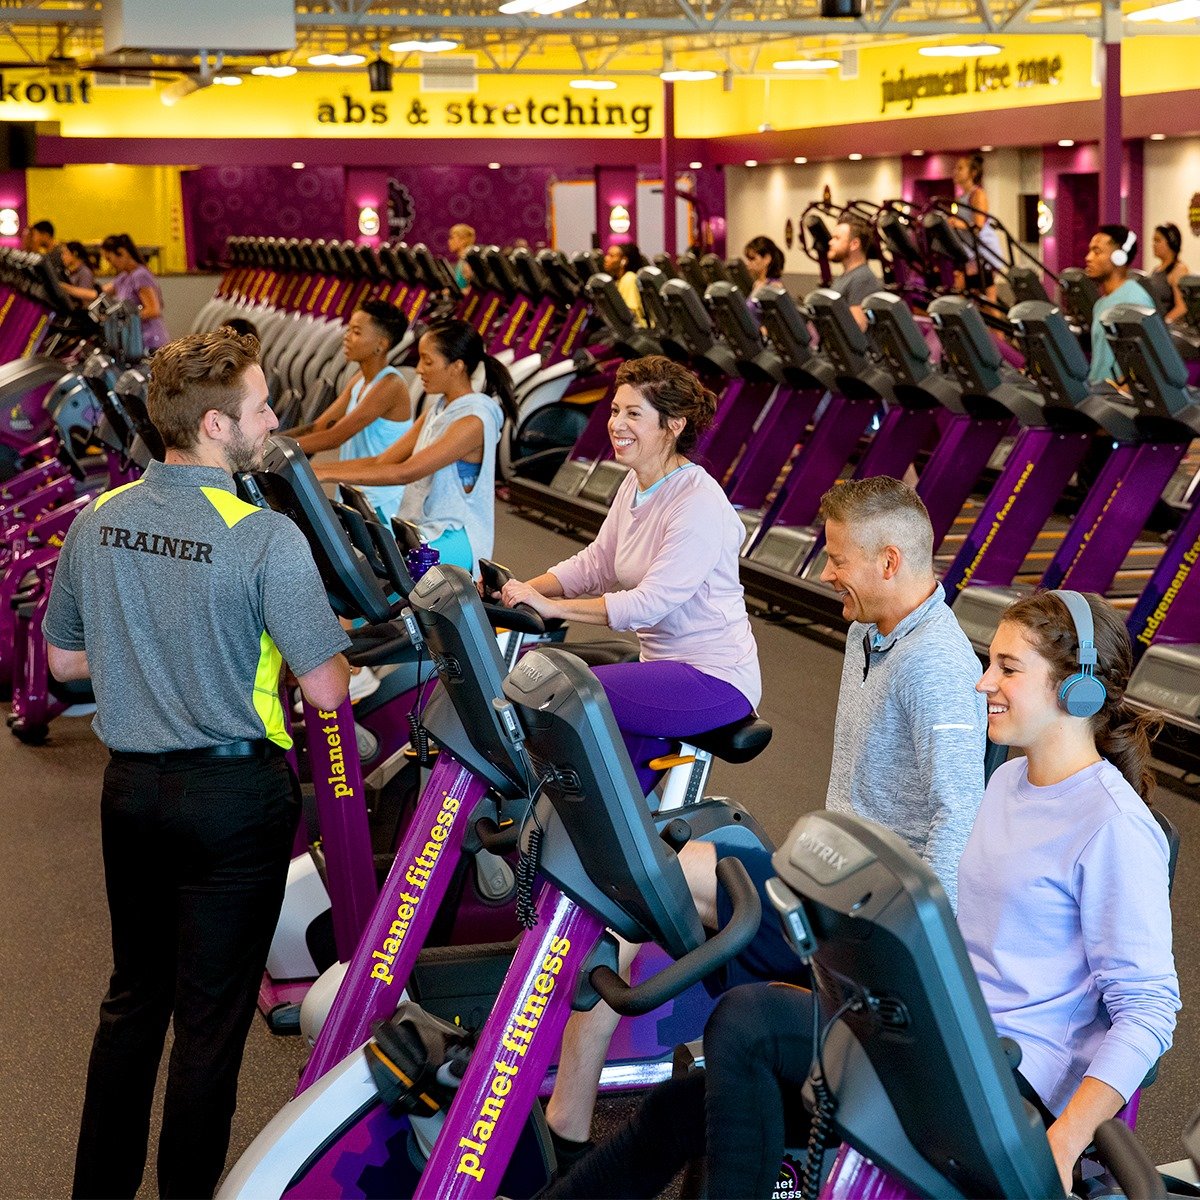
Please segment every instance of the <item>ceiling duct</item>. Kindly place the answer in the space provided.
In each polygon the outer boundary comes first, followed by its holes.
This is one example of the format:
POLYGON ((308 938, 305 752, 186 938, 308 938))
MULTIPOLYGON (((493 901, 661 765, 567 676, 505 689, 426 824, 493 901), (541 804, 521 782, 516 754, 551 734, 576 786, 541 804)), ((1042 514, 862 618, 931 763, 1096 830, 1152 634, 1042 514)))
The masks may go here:
POLYGON ((241 0, 140 0, 105 0, 102 11, 105 54, 127 51, 185 54, 205 51, 245 54, 266 54, 295 49, 296 40, 294 0, 254 0, 253 5, 241 0))

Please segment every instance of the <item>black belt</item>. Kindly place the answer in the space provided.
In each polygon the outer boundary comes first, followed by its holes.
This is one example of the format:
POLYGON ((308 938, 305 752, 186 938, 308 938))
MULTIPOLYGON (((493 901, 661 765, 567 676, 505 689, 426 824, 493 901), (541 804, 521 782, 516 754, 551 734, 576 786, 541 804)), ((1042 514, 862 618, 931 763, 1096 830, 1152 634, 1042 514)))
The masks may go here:
POLYGON ((163 766, 184 762, 218 759, 242 759, 267 757, 275 753, 284 754, 283 749, 269 739, 256 739, 239 741, 212 746, 155 753, 147 753, 110 750, 111 757, 116 760, 148 763, 163 766))

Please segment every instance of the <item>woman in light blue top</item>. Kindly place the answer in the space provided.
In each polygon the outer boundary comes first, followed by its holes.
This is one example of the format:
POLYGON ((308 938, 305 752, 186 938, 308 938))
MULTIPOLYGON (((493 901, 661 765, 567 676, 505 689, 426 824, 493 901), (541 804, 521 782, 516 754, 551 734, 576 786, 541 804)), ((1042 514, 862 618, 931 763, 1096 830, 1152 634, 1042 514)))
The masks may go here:
POLYGON ((424 410, 404 437, 380 456, 316 465, 317 478, 360 485, 406 485, 399 516, 416 524, 424 540, 439 551, 440 558, 474 573, 478 559, 492 555, 494 540, 494 489, 496 450, 506 416, 516 416, 511 379, 504 365, 486 353, 479 333, 465 321, 451 320, 433 326, 420 340, 418 369, 428 397, 424 410), (475 390, 471 379, 481 364, 484 368, 483 392, 475 390))
MULTIPOLYGON (((408 320, 396 306, 381 300, 365 300, 351 314, 343 341, 345 358, 361 367, 344 391, 312 424, 286 432, 297 439, 302 449, 310 455, 337 447, 342 461, 376 457, 403 438, 412 427, 410 395, 403 377, 388 361, 388 354, 407 332, 408 320)), ((398 512, 405 488, 398 486, 364 486, 367 497, 386 519, 398 512)))

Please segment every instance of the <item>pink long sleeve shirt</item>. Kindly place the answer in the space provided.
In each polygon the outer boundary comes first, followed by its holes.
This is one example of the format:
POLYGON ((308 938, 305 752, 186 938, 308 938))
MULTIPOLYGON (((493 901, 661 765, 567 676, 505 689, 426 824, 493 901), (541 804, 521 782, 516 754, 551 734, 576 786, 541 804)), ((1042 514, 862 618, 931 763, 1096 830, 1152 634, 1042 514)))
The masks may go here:
POLYGON ((594 542, 572 557, 550 568, 567 597, 603 596, 612 630, 637 632, 641 661, 679 661, 733 685, 756 707, 761 697, 761 680, 757 652, 738 572, 738 555, 745 528, 717 482, 700 466, 688 466, 672 475, 635 507, 637 480, 632 470, 623 482, 594 542))

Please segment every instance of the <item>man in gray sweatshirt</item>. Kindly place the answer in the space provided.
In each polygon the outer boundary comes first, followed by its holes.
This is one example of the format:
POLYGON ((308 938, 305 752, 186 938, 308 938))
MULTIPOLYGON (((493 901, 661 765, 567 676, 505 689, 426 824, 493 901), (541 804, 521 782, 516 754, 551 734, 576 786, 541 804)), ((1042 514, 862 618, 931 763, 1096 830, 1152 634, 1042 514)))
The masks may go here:
MULTIPOLYGON (((982 798, 987 702, 974 688, 981 675, 980 663, 953 615, 933 571, 932 529, 925 506, 912 488, 894 478, 874 477, 834 486, 821 500, 829 562, 821 576, 843 599, 843 614, 850 622, 836 715, 834 756, 826 802, 828 809, 854 813, 890 828, 932 867, 954 907, 957 897, 957 868, 982 798)), ((742 861, 760 893, 764 912, 758 934, 734 962, 726 965, 717 988, 758 980, 808 981, 808 974, 784 937, 764 890, 774 873, 769 852, 696 841, 684 846, 679 856, 702 922, 710 928, 722 928, 731 918, 730 900, 716 884, 716 859, 729 853, 742 861)), ((597 1085, 617 1017, 603 1002, 585 1014, 574 1014, 566 1029, 555 1088, 546 1113, 562 1170, 587 1147, 597 1085)), ((627 967, 635 948, 622 946, 621 965, 627 967)))
POLYGON ((879 823, 900 835, 937 875, 953 907, 957 902, 957 868, 982 798, 986 723, 985 699, 974 688, 982 673, 977 657, 950 610, 932 566, 932 531, 925 507, 913 489, 893 478, 875 476, 832 488, 822 499, 828 561, 821 578, 842 596, 844 617, 850 620, 835 726, 834 755, 826 801, 828 809, 853 813, 879 823))

